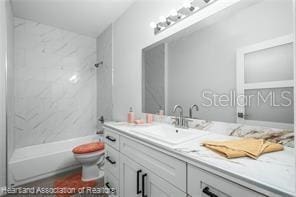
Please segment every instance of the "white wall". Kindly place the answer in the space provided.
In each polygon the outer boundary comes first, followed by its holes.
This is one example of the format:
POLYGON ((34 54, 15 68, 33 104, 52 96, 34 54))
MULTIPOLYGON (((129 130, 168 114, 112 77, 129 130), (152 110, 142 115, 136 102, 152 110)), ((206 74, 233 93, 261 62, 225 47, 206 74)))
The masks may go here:
MULTIPOLYGON (((294 0, 293 1, 293 24, 294 36, 294 40, 296 39, 296 1, 294 0)), ((294 87, 296 87, 296 79, 295 81, 296 77, 296 42, 294 41, 294 87)), ((296 170, 296 150, 294 147, 294 154, 295 156, 294 160, 295 172, 296 170)), ((295 113, 296 109, 294 107, 294 123, 296 123, 296 117, 295 113)), ((296 136, 296 124, 294 124, 294 136, 296 136)), ((294 94, 294 105, 296 102, 296 94, 294 94)), ((296 146, 296 140, 294 140, 294 146, 295 148, 296 146)), ((296 188, 296 180, 295 182, 295 190, 296 188)))
POLYGON ((96 40, 92 38, 57 28, 32 21, 19 18, 15 18, 15 73, 16 71, 15 86, 15 147, 17 148, 78 137, 94 134, 96 130, 96 70, 94 66, 96 59, 96 40))
POLYGON ((126 120, 126 116, 130 106, 133 107, 137 115, 141 114, 142 108, 141 104, 142 100, 141 91, 142 87, 141 74, 142 49, 155 41, 161 37, 169 33, 171 31, 164 32, 162 35, 154 36, 153 31, 149 25, 151 21, 157 21, 160 15, 168 15, 171 9, 178 8, 181 4, 183 0, 177 0, 149 1, 141 0, 136 2, 113 24, 114 30, 114 76, 113 99, 113 118, 116 120, 126 120))
POLYGON ((0 156, 1 160, 0 167, 0 185, 1 187, 5 186, 6 182, 6 172, 5 174, 6 168, 6 119, 6 58, 7 48, 5 40, 6 40, 6 33, 7 27, 6 29, 5 3, 4 1, 0 1, 0 37, 1 41, 0 52, 0 140, 1 138, 0 144, 1 148, 0 149, 0 156))
POLYGON ((175 33, 186 28, 190 28, 191 25, 196 23, 213 14, 240 1, 238 0, 220 0, 190 17, 176 24, 165 31, 155 36, 149 25, 152 21, 156 22, 159 20, 159 16, 165 15, 165 16, 169 15, 171 9, 177 9, 181 7, 184 0, 138 0, 113 24, 114 36, 113 43, 114 41, 114 54, 113 58, 114 66, 113 107, 113 116, 114 120, 125 120, 130 106, 134 108, 137 116, 141 115, 142 107, 142 81, 141 79, 142 49, 175 33))
MULTIPOLYGON (((112 80, 113 64, 112 60, 113 46, 112 42, 113 38, 113 34, 112 25, 110 25, 97 39, 97 62, 104 62, 96 69, 97 77, 97 116, 99 119, 102 115, 106 121, 108 121, 112 120, 112 80)), ((101 127, 102 126, 99 121, 97 126, 101 127)))
POLYGON ((15 77, 14 55, 14 20, 12 10, 10 3, 7 3, 7 11, 8 25, 7 23, 8 29, 8 33, 7 38, 9 45, 8 43, 8 47, 7 76, 7 137, 8 141, 7 143, 7 147, 8 161, 11 156, 13 152, 15 147, 14 140, 14 118, 15 112, 14 108, 15 96, 15 83, 14 85, 15 77))
MULTIPOLYGON (((6 81, 6 77, 10 78, 12 76, 6 76, 8 69, 9 73, 13 67, 13 57, 12 59, 13 47, 12 26, 12 20, 13 22, 11 7, 9 1, 0 1, 0 39, 1 43, 0 48, 0 189, 6 185, 6 85, 7 85, 6 81)), ((2 190, 0 190, 0 195, 2 195, 2 190)))

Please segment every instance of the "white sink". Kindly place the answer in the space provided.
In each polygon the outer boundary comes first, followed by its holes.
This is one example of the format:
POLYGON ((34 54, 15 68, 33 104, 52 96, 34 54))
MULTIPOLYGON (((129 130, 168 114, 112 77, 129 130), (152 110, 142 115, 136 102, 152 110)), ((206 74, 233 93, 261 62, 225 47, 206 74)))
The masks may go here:
POLYGON ((170 125, 162 124, 158 124, 160 125, 144 126, 137 126, 129 130, 131 131, 149 138, 165 143, 171 145, 177 145, 191 140, 202 136, 208 134, 205 132, 194 129, 187 129, 175 128, 174 126, 170 125))

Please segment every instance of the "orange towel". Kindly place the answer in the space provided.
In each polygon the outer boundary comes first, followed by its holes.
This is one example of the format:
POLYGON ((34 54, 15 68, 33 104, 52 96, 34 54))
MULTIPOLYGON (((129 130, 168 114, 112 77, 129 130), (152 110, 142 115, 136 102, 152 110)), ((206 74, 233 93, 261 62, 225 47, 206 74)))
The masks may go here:
POLYGON ((204 146, 230 159, 233 158, 243 157, 247 156, 256 159, 262 154, 271 152, 280 151, 284 149, 282 145, 275 143, 269 142, 262 139, 259 139, 248 138, 244 139, 224 141, 217 142, 219 141, 206 141, 202 143, 203 145, 204 146))

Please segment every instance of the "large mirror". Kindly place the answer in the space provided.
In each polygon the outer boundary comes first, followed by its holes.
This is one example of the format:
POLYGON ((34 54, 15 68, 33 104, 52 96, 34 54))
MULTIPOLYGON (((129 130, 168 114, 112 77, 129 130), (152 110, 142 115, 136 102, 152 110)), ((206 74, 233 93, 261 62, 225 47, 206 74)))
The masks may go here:
POLYGON ((224 10, 183 31, 143 49, 142 70, 142 108, 143 112, 156 114, 163 110, 166 115, 177 115, 172 112, 173 107, 178 104, 182 106, 184 111, 184 116, 205 120, 229 122, 246 122, 277 127, 292 127, 294 118, 293 87, 293 9, 293 0, 263 0, 251 1, 244 0, 234 6, 224 10), (195 104, 199 107, 192 107, 191 114, 189 108, 195 104))

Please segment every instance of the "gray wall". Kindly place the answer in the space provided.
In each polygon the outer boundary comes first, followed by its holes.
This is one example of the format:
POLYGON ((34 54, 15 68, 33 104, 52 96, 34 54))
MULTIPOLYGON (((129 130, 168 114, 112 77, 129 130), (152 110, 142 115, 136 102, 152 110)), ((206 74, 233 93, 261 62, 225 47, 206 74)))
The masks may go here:
MULTIPOLYGON (((168 44, 168 69, 168 105, 170 110, 176 104, 182 104, 187 111, 191 104, 202 104, 200 92, 205 89, 210 89, 218 93, 229 93, 230 90, 236 90, 236 52, 237 48, 292 33, 292 0, 283 0, 279 1, 275 0, 266 0, 240 11, 234 15, 185 37, 168 44)), ((205 108, 201 107, 200 111, 194 115, 200 118, 212 120, 217 120, 229 122, 234 122, 236 118, 236 107, 225 107, 205 108)))
MULTIPOLYGON (((112 120, 112 86, 113 80, 112 82, 113 68, 112 58, 113 48, 113 32, 112 25, 110 25, 96 40, 97 44, 97 62, 103 61, 103 64, 98 68, 97 69, 97 117, 104 116, 105 120, 112 120)), ((102 125, 98 124, 100 129, 102 125)))
POLYGON ((165 47, 164 43, 154 47, 143 51, 143 66, 142 70, 143 86, 142 96, 143 100, 142 102, 143 106, 143 112, 157 114, 161 108, 163 111, 165 108, 165 47))

